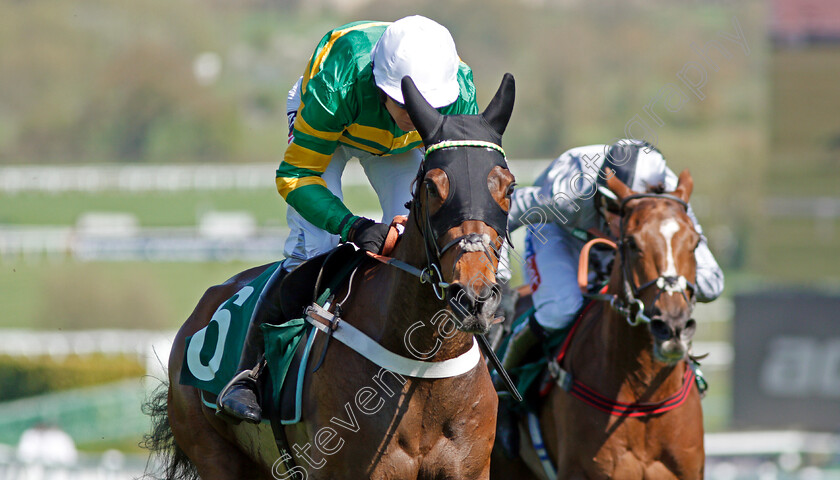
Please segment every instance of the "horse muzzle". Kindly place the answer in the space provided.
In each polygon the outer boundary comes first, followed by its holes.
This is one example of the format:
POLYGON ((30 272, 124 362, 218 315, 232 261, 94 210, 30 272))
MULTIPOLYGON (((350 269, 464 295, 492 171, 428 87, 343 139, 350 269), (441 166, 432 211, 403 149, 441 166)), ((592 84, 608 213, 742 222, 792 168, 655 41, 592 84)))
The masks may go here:
POLYGON ((694 319, 682 320, 671 319, 657 316, 652 319, 649 326, 650 331, 654 341, 653 346, 654 357, 659 361, 671 365, 676 364, 684 358, 688 352, 690 344, 696 330, 696 323, 694 319))
POLYGON ((486 334, 496 319, 501 300, 502 292, 501 287, 495 283, 491 285, 484 284, 478 293, 469 286, 458 283, 451 283, 447 289, 448 303, 458 323, 458 329, 467 333, 486 334))

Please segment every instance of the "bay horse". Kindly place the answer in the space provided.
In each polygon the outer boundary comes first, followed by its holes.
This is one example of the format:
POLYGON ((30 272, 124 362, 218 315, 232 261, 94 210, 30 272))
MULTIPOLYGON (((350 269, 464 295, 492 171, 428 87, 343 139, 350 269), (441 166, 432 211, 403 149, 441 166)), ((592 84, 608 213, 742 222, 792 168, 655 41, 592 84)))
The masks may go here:
MULTIPOLYGON (((620 235, 606 293, 593 295, 596 301, 580 316, 554 362, 553 383, 531 422, 538 422, 544 444, 539 460, 532 450, 512 461, 497 447, 494 452, 491 478, 638 479, 669 479, 690 480, 703 478, 705 458, 700 392, 694 386, 694 373, 690 364, 690 342, 697 325, 691 316, 695 302, 694 289, 696 266, 694 251, 700 239, 685 211, 694 184, 689 172, 681 172, 676 190, 669 194, 635 193, 613 175, 606 184, 620 202, 620 235)), ((527 420, 520 427, 521 443, 533 442, 527 420)))
POLYGON ((494 275, 498 264, 497 252, 507 237, 507 218, 514 179, 507 166, 500 140, 511 115, 514 98, 514 78, 507 73, 493 99, 482 114, 442 116, 425 101, 408 76, 402 82, 408 112, 427 149, 414 184, 405 229, 390 258, 372 255, 335 297, 348 299, 341 309, 341 322, 351 325, 393 354, 421 359, 431 367, 473 352, 474 366, 458 376, 430 379, 399 375, 379 366, 338 340, 329 343, 324 356, 325 336, 316 336, 307 370, 320 361, 315 373, 308 373, 303 386, 302 422, 283 427, 289 451, 280 452, 267 425, 228 424, 202 403, 197 388, 179 384, 186 338, 207 325, 216 308, 268 267, 251 268, 208 290, 176 336, 169 359, 169 388, 150 403, 157 425, 148 443, 172 455, 164 466, 166 478, 200 478, 218 480, 309 478, 314 479, 488 479, 498 397, 473 335, 487 333, 500 299, 494 275), (453 313, 443 320, 440 312, 453 313))

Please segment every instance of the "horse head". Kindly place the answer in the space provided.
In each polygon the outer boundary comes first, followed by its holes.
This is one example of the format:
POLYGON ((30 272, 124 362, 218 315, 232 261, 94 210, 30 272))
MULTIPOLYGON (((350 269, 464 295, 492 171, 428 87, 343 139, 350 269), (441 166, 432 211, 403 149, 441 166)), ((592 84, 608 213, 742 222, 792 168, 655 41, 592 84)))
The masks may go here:
POLYGON ((633 191, 613 175, 607 182, 607 186, 621 201, 621 232, 618 245, 619 254, 614 273, 620 276, 629 323, 637 324, 641 318, 647 321, 653 340, 653 352, 656 359, 668 364, 675 364, 686 356, 697 325, 691 316, 695 303, 695 290, 696 262, 694 252, 700 241, 700 237, 687 213, 687 203, 693 188, 693 180, 686 169, 680 174, 677 188, 669 194, 639 193, 633 191))
POLYGON ((402 86, 407 110, 426 147, 426 153, 414 183, 410 208, 411 214, 424 239, 428 271, 434 272, 445 287, 435 292, 441 300, 446 300, 459 322, 459 330, 471 333, 487 333, 500 301, 500 289, 495 276, 501 248, 508 235, 507 219, 514 182, 501 147, 501 138, 511 115, 514 101, 514 78, 506 73, 497 92, 483 113, 476 115, 442 115, 428 104, 409 77, 402 78, 402 86))

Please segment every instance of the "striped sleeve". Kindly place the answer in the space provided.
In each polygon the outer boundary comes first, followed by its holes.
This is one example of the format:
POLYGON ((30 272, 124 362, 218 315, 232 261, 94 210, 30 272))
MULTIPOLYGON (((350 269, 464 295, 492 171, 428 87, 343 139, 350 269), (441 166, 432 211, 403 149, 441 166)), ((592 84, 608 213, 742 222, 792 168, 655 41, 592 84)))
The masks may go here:
POLYGON ((292 190, 301 186, 324 182, 318 178, 326 169, 338 144, 338 140, 351 121, 348 117, 341 93, 325 85, 322 78, 317 76, 304 82, 301 94, 301 103, 294 123, 293 140, 287 149, 282 163, 277 171, 277 183, 278 191, 285 199, 292 190))

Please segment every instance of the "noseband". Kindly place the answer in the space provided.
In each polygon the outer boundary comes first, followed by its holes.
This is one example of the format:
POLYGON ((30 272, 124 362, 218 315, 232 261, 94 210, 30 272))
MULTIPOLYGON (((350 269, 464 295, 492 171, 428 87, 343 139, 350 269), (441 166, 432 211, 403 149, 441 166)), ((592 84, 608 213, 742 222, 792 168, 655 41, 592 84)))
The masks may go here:
POLYGON ((693 306, 695 297, 696 285, 688 280, 683 276, 667 276, 661 275, 641 285, 637 286, 633 283, 628 261, 629 255, 629 243, 625 234, 625 206, 629 201, 641 198, 651 198, 669 200, 679 203, 687 212, 688 204, 680 198, 669 194, 640 193, 625 197, 620 204, 620 239, 617 246, 622 258, 622 279, 623 293, 622 298, 614 294, 600 294, 588 295, 588 297, 599 300, 608 301, 611 307, 625 317, 628 323, 632 326, 651 322, 652 308, 656 303, 663 292, 680 292, 688 305, 693 306), (650 287, 656 287, 657 291, 650 307, 646 307, 639 297, 640 293, 650 287))

